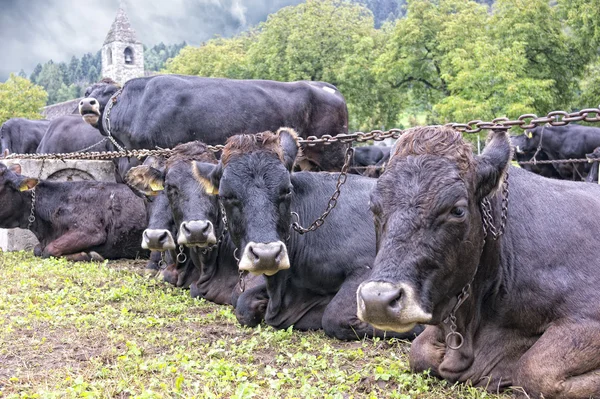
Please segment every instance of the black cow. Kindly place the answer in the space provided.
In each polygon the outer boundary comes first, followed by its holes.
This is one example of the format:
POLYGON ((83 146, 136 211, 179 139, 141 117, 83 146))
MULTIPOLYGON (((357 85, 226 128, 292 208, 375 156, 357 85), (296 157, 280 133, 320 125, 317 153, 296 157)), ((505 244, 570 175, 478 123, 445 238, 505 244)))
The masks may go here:
MULTIPOLYGON (((600 128, 569 124, 571 125, 557 127, 551 126, 539 126, 525 132, 522 147, 521 144, 516 152, 535 153, 539 147, 550 160, 561 159, 579 159, 584 158, 586 154, 590 153, 600 145, 600 128)), ((555 168, 563 179, 576 180, 580 181, 584 180, 592 165, 584 163, 554 164, 555 168)))
POLYGON ((527 144, 527 136, 523 134, 524 135, 510 136, 511 145, 515 148, 514 154, 514 158, 522 168, 531 172, 545 177, 552 178, 561 179, 561 176, 556 168, 551 164, 521 164, 521 162, 527 162, 535 160, 540 161, 550 160, 544 151, 525 152, 523 149, 527 144))
MULTIPOLYGON (((142 166, 132 168, 127 174, 125 179, 130 186, 146 195, 146 209, 148 216, 147 226, 142 235, 142 248, 151 250, 153 254, 159 252, 162 262, 157 263, 161 266, 158 275, 165 281, 180 288, 188 288, 199 276, 188 249, 184 249, 177 254, 176 235, 176 227, 168 197, 162 190, 162 182, 160 187, 154 185, 153 175, 149 178, 148 173, 153 172, 160 175, 165 167, 164 162, 160 159, 148 157, 142 166)), ((151 262, 147 267, 154 268, 155 264, 151 262)))
MULTIPOLYGON (((159 195, 168 196, 175 227, 178 226, 177 237, 177 244, 189 247, 189 255, 200 273, 198 277, 190 286, 191 297, 201 297, 218 304, 236 304, 240 292, 238 267, 234 255, 234 247, 224 225, 216 193, 207 192, 196 170, 195 162, 217 163, 216 158, 203 143, 195 141, 176 146, 167 161, 164 169, 148 167, 138 167, 131 171, 139 177, 135 183, 137 188, 150 195, 164 188, 166 193, 160 191, 159 195)), ((254 286, 259 279, 249 278, 242 283, 247 288, 254 286)))
POLYGON ((11 118, 0 126, 0 155, 6 155, 9 153, 35 153, 39 144, 43 137, 50 123, 48 120, 31 120, 20 118, 11 118))
POLYGON ((385 164, 389 159, 390 147, 386 146, 370 145, 372 146, 359 146, 354 149, 353 160, 352 165, 350 169, 352 173, 365 175, 371 177, 379 177, 383 171, 385 164))
POLYGON ((297 212, 301 223, 307 225, 320 215, 336 187, 337 175, 328 173, 292 172, 298 149, 295 132, 281 128, 278 134, 267 132, 256 135, 236 135, 228 140, 219 164, 198 163, 198 174, 218 190, 226 212, 229 232, 239 252, 239 271, 266 275, 266 284, 248 290, 240 296, 236 312, 242 322, 253 319, 253 311, 264 306, 264 301, 268 300, 265 321, 276 328, 287 328, 292 325, 299 330, 324 329, 327 334, 342 339, 360 339, 365 336, 414 337, 414 332, 403 334, 386 333, 358 320, 354 311, 356 289, 368 274, 375 255, 375 237, 367 205, 369 191, 377 180, 355 175, 349 175, 337 206, 320 228, 305 235, 299 235, 290 230, 290 224, 295 221, 291 212, 297 212))
POLYGON ((475 157, 459 133, 447 127, 424 127, 405 132, 371 195, 371 202, 378 235, 378 253, 370 279, 362 284, 357 293, 359 318, 379 327, 405 331, 420 323, 429 324, 411 346, 410 367, 417 372, 425 370, 450 381, 467 382, 494 392, 511 386, 521 387, 530 398, 599 398, 600 394, 600 277, 597 239, 600 229, 595 217, 600 213, 600 186, 546 179, 510 166, 511 148, 506 132, 497 131, 490 134, 490 141, 482 155, 475 157), (491 227, 484 230, 482 209, 489 209, 490 217, 486 221, 501 232, 506 217, 504 234, 493 240, 491 227), (502 210, 508 199, 507 213, 502 210))
POLYGON ((37 148, 37 153, 67 153, 78 152, 85 149, 88 151, 106 151, 106 145, 105 138, 99 131, 83 121, 79 115, 66 115, 56 118, 50 122, 46 133, 40 142, 37 148), (90 145, 95 147, 87 149, 90 145))
POLYGON ((0 201, 3 205, 0 210, 0 228, 29 228, 40 241, 40 246, 37 254, 43 256, 64 256, 72 260, 98 260, 102 258, 134 258, 142 253, 139 243, 139 237, 144 229, 146 217, 143 201, 126 186, 121 184, 89 181, 63 182, 40 181, 21 175, 20 165, 13 165, 10 169, 0 163, 0 201), (30 227, 28 220, 32 206, 33 193, 35 195, 34 220, 30 227))
MULTIPOLYGON (((303 138, 309 136, 334 135, 347 132, 348 116, 344 98, 336 88, 328 83, 303 81, 290 83, 261 80, 238 80, 171 75, 161 75, 129 80, 118 95, 114 96, 119 88, 109 79, 88 88, 78 109, 85 120, 106 135, 109 99, 113 105, 109 116, 112 135, 126 148, 133 149, 163 147, 173 147, 179 143, 200 140, 210 145, 221 144, 231 135, 241 133, 254 133, 267 130, 275 130, 282 126, 289 126, 297 130, 303 138)), ((323 170, 339 170, 343 163, 343 145, 333 144, 327 147, 321 146, 307 147, 300 162, 305 168, 317 167, 323 170)))

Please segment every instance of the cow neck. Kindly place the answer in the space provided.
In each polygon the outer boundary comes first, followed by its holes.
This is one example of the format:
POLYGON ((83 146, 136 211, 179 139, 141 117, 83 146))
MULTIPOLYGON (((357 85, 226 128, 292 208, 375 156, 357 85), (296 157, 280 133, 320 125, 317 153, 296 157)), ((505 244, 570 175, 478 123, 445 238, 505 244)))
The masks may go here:
POLYGON ((498 273, 500 239, 504 232, 508 214, 509 180, 508 170, 501 185, 502 189, 490 197, 483 198, 480 204, 480 212, 482 220, 483 245, 477 262, 477 266, 471 278, 456 297, 456 302, 447 318, 443 321, 442 330, 446 332, 445 337, 446 347, 451 350, 457 352, 463 347, 466 341, 469 341, 466 349, 472 352, 473 334, 475 330, 468 328, 471 321, 480 319, 476 314, 476 308, 481 305, 482 299, 488 289, 485 282, 490 280, 489 277, 498 273), (498 206, 500 209, 500 219, 496 218, 498 206), (466 333, 466 337, 460 331, 466 333))

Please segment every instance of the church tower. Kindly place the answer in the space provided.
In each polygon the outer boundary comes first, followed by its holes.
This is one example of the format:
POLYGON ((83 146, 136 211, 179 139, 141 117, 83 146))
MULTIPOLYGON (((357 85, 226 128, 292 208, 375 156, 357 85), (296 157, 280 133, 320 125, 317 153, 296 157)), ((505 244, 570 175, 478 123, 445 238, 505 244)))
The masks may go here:
POLYGON ((118 9, 116 17, 107 35, 102 48, 102 77, 109 77, 121 85, 130 79, 144 76, 144 53, 142 43, 138 40, 135 32, 131 26, 129 19, 122 5, 118 9))

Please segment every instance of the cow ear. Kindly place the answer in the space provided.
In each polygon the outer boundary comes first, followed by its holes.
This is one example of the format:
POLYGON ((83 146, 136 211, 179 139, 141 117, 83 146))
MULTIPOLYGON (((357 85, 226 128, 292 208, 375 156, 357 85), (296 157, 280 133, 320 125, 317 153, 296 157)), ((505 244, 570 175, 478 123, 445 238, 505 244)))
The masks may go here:
POLYGON ((512 156, 511 147, 509 137, 507 132, 503 130, 497 130, 491 132, 488 137, 488 142, 483 153, 476 158, 476 195, 478 201, 495 192, 501 185, 509 167, 512 156))
POLYGON ((125 180, 127 184, 149 196, 154 196, 164 189, 164 173, 157 169, 147 165, 142 165, 130 169, 125 176, 125 180))
POLYGON ((280 144, 283 150, 284 163, 286 167, 291 172, 295 163, 298 152, 297 133, 293 129, 285 128, 280 128, 277 133, 279 137, 280 144))
POLYGON ((19 182, 19 191, 27 191, 32 189, 38 185, 39 181, 38 179, 34 178, 25 178, 19 182))
POLYGON ((9 166, 9 169, 16 174, 20 175, 22 173, 22 169, 20 164, 16 163, 9 166))
POLYGON ((220 161, 218 164, 207 163, 205 162, 201 162, 193 161, 193 171, 194 175, 197 180, 204 188, 207 193, 211 195, 219 195, 219 185, 222 174, 222 165, 220 161))

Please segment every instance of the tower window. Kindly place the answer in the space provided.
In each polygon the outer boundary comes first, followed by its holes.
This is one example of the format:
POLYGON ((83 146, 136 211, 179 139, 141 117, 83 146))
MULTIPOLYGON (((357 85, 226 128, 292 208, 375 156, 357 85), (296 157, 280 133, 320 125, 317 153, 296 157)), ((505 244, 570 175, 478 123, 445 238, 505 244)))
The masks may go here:
POLYGON ((124 50, 124 54, 125 64, 130 65, 134 63, 134 57, 133 50, 129 47, 128 47, 124 50))
POLYGON ((113 60, 112 59, 112 51, 109 47, 107 50, 107 65, 112 65, 113 60))

